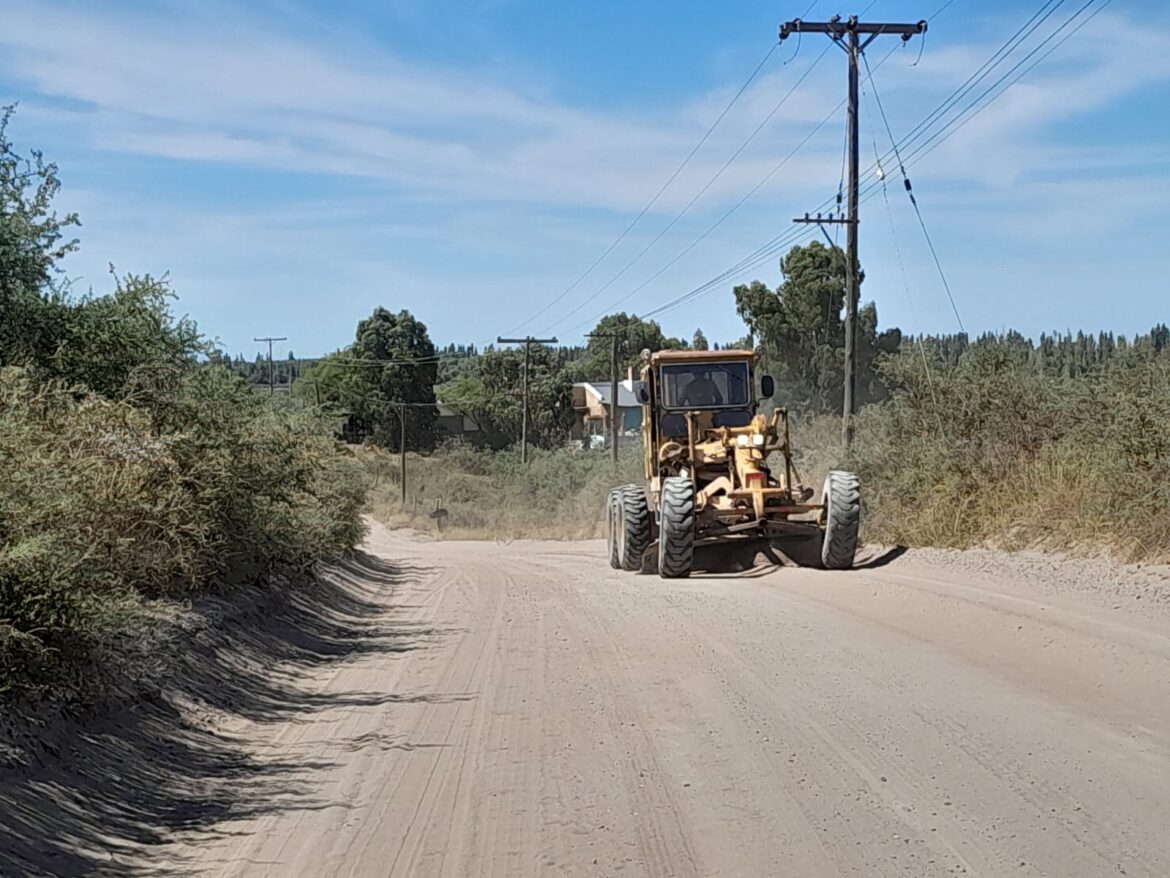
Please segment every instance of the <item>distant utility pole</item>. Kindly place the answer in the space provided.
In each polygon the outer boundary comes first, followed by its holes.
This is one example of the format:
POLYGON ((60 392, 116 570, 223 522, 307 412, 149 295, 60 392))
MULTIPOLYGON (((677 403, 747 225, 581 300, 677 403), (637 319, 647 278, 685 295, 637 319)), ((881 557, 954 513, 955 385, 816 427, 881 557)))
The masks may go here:
POLYGON ((521 459, 523 465, 527 463, 527 442, 529 416, 528 411, 528 385, 530 353, 532 344, 558 344, 558 338, 541 339, 528 336, 524 338, 497 338, 497 344, 524 344, 524 356, 522 384, 522 420, 521 443, 521 459))
POLYGON ((398 403, 397 409, 400 425, 400 450, 399 454, 400 472, 400 497, 403 510, 405 510, 407 498, 406 442, 406 403, 398 403))
POLYGON ((620 407, 618 402, 619 386, 619 354, 623 335, 616 333, 592 333, 585 336, 589 338, 606 338, 612 340, 611 385, 610 424, 611 440, 611 450, 613 462, 617 463, 618 459, 620 407))
POLYGON ((270 396, 274 395, 275 382, 274 381, 274 368, 272 354, 272 347, 274 342, 287 340, 287 337, 263 337, 261 338, 254 338, 254 342, 266 342, 268 346, 269 381, 270 387, 270 396))
POLYGON ((898 35, 905 42, 915 35, 925 33, 928 22, 922 20, 912 24, 859 22, 856 15, 843 20, 837 15, 823 22, 805 22, 797 18, 782 25, 779 34, 781 42, 794 33, 825 33, 846 52, 848 59, 848 100, 847 133, 848 168, 848 200, 846 217, 811 217, 807 214, 794 222, 818 224, 844 224, 847 232, 847 263, 843 424, 843 443, 846 449, 851 448, 854 432, 854 416, 856 409, 856 362, 857 316, 859 300, 859 269, 857 252, 859 177, 858 99, 860 55, 876 37, 885 34, 898 35))

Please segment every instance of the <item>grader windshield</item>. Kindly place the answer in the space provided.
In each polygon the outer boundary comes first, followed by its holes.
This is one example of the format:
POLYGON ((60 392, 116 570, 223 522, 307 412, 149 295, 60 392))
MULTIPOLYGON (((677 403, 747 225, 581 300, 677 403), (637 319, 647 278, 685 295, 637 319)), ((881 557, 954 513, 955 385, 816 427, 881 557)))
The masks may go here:
POLYGON ((661 402, 666 409, 688 409, 746 408, 750 403, 750 377, 748 364, 744 362, 668 364, 661 367, 661 402))

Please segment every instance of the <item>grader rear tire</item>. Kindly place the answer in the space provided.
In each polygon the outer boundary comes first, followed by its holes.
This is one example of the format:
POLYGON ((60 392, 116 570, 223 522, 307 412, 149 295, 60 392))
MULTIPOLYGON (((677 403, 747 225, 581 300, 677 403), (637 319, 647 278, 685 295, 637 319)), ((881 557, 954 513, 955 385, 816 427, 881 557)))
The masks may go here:
POLYGON ((651 533, 650 514, 645 491, 641 486, 630 484, 618 490, 619 529, 617 535, 621 542, 619 556, 621 569, 628 571, 639 571, 642 566, 642 557, 650 543, 651 533))
POLYGON ((619 489, 614 489, 609 493, 606 503, 606 528, 608 557, 610 566, 614 569, 620 569, 621 565, 619 533, 618 528, 618 499, 619 489))
POLYGON ((860 502, 860 482, 855 474, 842 471, 831 471, 825 480, 822 500, 826 505, 826 515, 821 557, 824 568, 835 570, 850 569, 853 565, 857 547, 861 513, 860 502))
POLYGON ((693 565, 695 534, 695 509, 694 486, 689 478, 669 477, 663 480, 660 498, 660 527, 658 553, 658 571, 662 578, 684 578, 689 576, 693 565))

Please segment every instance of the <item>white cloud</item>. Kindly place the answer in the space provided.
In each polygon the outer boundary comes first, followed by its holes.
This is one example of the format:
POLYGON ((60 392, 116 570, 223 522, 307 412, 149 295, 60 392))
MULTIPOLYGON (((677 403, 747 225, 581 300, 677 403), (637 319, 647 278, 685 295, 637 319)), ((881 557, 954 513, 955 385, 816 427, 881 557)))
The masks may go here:
MULTIPOLYGON (((234 296, 233 276, 307 290, 328 282, 356 291, 343 321, 377 289, 410 289, 422 304, 461 282, 462 258, 513 264, 476 270, 485 295, 468 304, 465 325, 483 325, 486 316, 522 319, 551 290, 557 293, 625 224, 597 212, 639 210, 734 94, 736 83, 666 105, 605 111, 576 108, 548 93, 542 84, 510 85, 482 70, 448 69, 405 62, 388 47, 280 32, 231 14, 116 15, 95 4, 56 6, 8 2, 0 35, 0 74, 25 92, 25 115, 44 118, 88 148, 114 155, 164 157, 194 163, 334 175, 346 192, 369 180, 369 199, 299 197, 294 174, 281 204, 244 205, 237 211, 150 207, 153 228, 142 228, 143 204, 117 209, 122 194, 108 190, 85 193, 86 243, 97 265, 143 251, 175 271, 181 287, 201 302, 222 304, 234 296)), ((1068 180, 1132 170, 1139 159, 1151 179, 1165 181, 1165 161, 1152 147, 1126 153, 1090 143, 1052 143, 1051 130, 1170 77, 1170 59, 1158 47, 1168 34, 1116 14, 1106 14, 912 170, 929 191, 934 215, 955 220, 966 232, 998 214, 1013 218, 996 226, 1026 237, 1038 226, 1014 215, 1045 212, 1062 235, 1098 234, 1123 212, 1146 218, 1161 208, 1138 179, 1121 188, 1101 183, 1091 189, 1092 204, 1069 197, 1068 180), (1078 221, 1089 210, 1100 219, 1096 225, 1078 221)), ((730 265, 833 190, 840 170, 841 125, 834 119, 746 208, 764 228, 732 221, 630 304, 633 310, 664 301, 730 265)), ((582 314, 589 314, 651 274, 763 177, 841 97, 843 59, 834 49, 668 240, 582 314)), ((799 58, 760 77, 635 235, 582 288, 582 295, 601 284, 704 184, 821 52, 808 40, 799 58)), ((1003 35, 979 45, 929 46, 917 68, 898 54, 876 74, 896 135, 907 131, 996 49, 1003 35)), ((869 127, 884 144, 880 124, 867 106, 863 134, 869 156, 869 127)), ((714 337, 738 333, 709 326, 714 337)))

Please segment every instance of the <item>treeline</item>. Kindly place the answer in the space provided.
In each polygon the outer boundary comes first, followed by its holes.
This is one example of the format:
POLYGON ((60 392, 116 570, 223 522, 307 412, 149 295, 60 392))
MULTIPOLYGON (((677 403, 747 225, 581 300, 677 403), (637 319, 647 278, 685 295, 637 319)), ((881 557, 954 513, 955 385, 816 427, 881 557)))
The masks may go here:
POLYGON ((1111 362, 1129 363, 1161 357, 1170 345, 1170 328, 1160 322, 1148 332, 1129 337, 1108 332, 1094 334, 1082 332, 1043 333, 1036 341, 1012 330, 1003 334, 985 333, 971 340, 961 334, 906 339, 903 348, 923 346, 947 365, 957 365, 971 348, 995 346, 1003 348, 1014 360, 1049 375, 1071 378, 1092 374, 1111 362))
POLYGON ((14 150, 7 133, 11 110, 0 116, 0 473, 0 708, 1 712, 17 701, 92 697, 137 675, 145 636, 160 629, 160 618, 179 612, 180 601, 205 592, 249 588, 279 574, 294 580, 318 562, 348 550, 361 536, 365 485, 353 461, 333 440, 334 423, 316 409, 271 403, 222 365, 208 365, 209 346, 192 322, 173 316, 168 284, 150 277, 120 276, 109 294, 74 297, 63 283, 59 263, 79 245, 72 237, 78 218, 53 210, 59 184, 56 167, 35 153, 27 157, 14 150))
MULTIPOLYGON (((352 344, 314 362, 293 384, 294 397, 323 405, 339 417, 341 435, 351 443, 369 442, 396 452, 404 435, 408 450, 428 452, 447 437, 438 414, 442 411, 471 419, 479 428, 468 440, 486 448, 499 450, 517 442, 521 433, 523 347, 456 345, 439 348, 431 341, 427 327, 407 310, 394 313, 380 307, 359 323, 352 344)), ((608 380, 612 373, 613 335, 618 337, 621 375, 639 363, 642 349, 686 348, 684 341, 666 336, 657 323, 622 313, 602 318, 587 346, 533 346, 529 352, 529 441, 539 448, 558 448, 567 442, 573 416, 572 384, 588 380, 608 380)))

